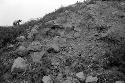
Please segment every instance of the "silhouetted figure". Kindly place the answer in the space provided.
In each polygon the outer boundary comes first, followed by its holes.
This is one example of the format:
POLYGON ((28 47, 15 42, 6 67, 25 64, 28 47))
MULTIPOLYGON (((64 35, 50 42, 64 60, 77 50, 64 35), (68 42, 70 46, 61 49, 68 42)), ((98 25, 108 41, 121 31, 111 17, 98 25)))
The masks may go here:
POLYGON ((14 27, 15 26, 20 25, 20 22, 23 20, 17 20, 13 22, 14 27))

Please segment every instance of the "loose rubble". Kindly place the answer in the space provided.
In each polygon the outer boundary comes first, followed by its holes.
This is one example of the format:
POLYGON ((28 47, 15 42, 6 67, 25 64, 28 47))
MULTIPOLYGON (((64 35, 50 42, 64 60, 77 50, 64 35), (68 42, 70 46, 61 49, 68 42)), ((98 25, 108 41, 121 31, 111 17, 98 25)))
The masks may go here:
POLYGON ((122 62, 125 62, 125 26, 125 13, 124 8, 125 10, 124 4, 122 0, 118 1, 108 0, 89 0, 82 2, 78 2, 75 4, 67 7, 63 7, 53 12, 46 15, 42 18, 36 20, 32 20, 18 26, 14 26, 10 27, 6 30, 0 26, 0 54, 1 52, 0 59, 0 83, 124 83, 125 79, 125 72, 124 68, 125 64, 122 62), (11 35, 11 30, 13 31, 11 35), (14 32, 16 29, 16 33, 14 32))

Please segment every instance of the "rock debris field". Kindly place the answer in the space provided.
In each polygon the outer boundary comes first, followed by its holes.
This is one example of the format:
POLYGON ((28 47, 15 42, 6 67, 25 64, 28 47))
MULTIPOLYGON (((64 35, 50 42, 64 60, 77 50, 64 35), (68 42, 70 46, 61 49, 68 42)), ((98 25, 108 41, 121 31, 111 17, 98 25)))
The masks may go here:
POLYGON ((47 14, 42 18, 35 20, 31 20, 23 24, 12 26, 6 27, 8 26, 0 26, 0 83, 125 83, 125 1, 123 0, 88 0, 90 1, 78 2, 67 7, 62 7, 55 11, 51 13, 47 14))

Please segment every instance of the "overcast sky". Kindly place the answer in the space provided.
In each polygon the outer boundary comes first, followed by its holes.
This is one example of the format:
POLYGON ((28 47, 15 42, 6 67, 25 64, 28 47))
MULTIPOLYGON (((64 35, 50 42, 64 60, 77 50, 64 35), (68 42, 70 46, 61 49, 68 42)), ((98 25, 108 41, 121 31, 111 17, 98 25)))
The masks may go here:
POLYGON ((78 1, 85 1, 83 0, 0 0, 0 26, 8 25, 12 25, 13 21, 18 19, 22 19, 23 21, 24 22, 34 18, 38 18, 41 17, 46 14, 55 10, 55 9, 59 9, 57 8, 61 7, 61 5, 65 6, 69 6, 68 5, 76 3, 78 1))

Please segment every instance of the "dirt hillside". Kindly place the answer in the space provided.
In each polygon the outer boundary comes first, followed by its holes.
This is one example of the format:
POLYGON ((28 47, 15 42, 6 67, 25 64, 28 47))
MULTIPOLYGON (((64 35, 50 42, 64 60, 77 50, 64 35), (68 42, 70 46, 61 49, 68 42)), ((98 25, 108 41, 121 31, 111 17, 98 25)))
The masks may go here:
POLYGON ((101 0, 91 0, 83 2, 78 2, 74 4, 67 7, 62 7, 55 11, 46 15, 42 18, 36 20, 32 20, 20 25, 16 26, 12 26, 4 30, 3 31, 3 27, 0 27, 0 54, 0 83, 124 83, 125 79, 125 1, 101 0))

